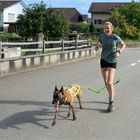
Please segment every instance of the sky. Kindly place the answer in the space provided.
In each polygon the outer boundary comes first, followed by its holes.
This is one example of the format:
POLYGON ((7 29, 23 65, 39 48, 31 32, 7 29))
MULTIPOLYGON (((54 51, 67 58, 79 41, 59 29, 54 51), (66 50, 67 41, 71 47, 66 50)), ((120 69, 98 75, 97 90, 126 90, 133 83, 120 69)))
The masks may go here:
MULTIPOLYGON (((48 8, 60 8, 64 7, 71 8, 75 8, 82 14, 88 14, 88 11, 90 6, 92 2, 130 2, 133 0, 23 0, 26 5, 36 3, 40 3, 42 1, 46 4, 48 8)), ((136 1, 140 1, 140 0, 134 0, 136 1)))

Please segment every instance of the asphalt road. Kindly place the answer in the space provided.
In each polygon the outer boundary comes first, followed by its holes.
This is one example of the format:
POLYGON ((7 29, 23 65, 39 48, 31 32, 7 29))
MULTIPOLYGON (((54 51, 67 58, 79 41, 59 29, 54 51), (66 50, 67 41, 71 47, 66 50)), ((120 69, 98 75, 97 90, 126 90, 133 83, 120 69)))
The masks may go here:
POLYGON ((121 55, 119 60, 115 78, 120 75, 121 81, 115 87, 116 94, 115 99, 115 104, 116 110, 111 113, 106 113, 105 111, 108 105, 108 98, 106 90, 100 94, 94 94, 87 90, 88 87, 100 87, 104 86, 101 74, 99 64, 99 57, 95 58, 72 63, 56 66, 44 69, 40 69, 30 72, 22 73, 1 78, 0 79, 0 140, 139 140, 140 138, 140 49, 126 49, 121 55), (79 110, 77 98, 75 101, 75 107, 77 119, 76 121, 72 121, 72 117, 66 118, 68 107, 64 106, 61 107, 59 116, 56 125, 52 127, 51 125, 54 115, 54 106, 51 104, 52 100, 52 96, 55 85, 57 85, 59 89, 61 85, 65 86, 72 83, 76 83, 81 85, 84 93, 83 96, 83 110, 79 110))

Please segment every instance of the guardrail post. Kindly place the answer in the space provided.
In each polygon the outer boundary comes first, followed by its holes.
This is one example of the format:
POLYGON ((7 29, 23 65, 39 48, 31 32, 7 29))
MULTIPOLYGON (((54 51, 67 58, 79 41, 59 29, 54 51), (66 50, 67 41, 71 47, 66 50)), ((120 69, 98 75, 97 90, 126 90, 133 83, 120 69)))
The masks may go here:
POLYGON ((88 39, 87 40, 87 47, 90 47, 90 43, 88 39))
POLYGON ((62 39, 62 51, 64 51, 64 39, 62 39))
POLYGON ((78 40, 76 36, 75 41, 75 49, 77 49, 78 45, 78 40))
POLYGON ((45 40, 43 38, 42 45, 42 52, 44 55, 45 51, 45 40))
POLYGON ((2 42, 0 40, 0 62, 2 58, 2 42))
POLYGON ((43 46, 44 34, 43 33, 39 33, 37 34, 38 40, 38 42, 43 42, 40 44, 38 44, 38 48, 43 48, 43 46))

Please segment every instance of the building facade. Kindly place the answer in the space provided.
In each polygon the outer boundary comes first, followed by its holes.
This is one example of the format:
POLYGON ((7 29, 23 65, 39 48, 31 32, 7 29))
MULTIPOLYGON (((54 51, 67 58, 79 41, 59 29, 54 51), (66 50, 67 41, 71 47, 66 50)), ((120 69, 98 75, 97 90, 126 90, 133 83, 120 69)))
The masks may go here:
POLYGON ((18 30, 17 27, 16 22, 19 15, 19 14, 23 14, 23 9, 27 6, 20 0, 0 0, 0 30, 6 32, 16 32, 18 30))
POLYGON ((109 3, 105 2, 101 2, 99 3, 93 2, 90 7, 88 12, 91 13, 91 21, 95 28, 96 32, 99 32, 103 26, 104 23, 109 17, 110 19, 112 8, 117 7, 119 7, 127 4, 129 3, 111 3, 111 2, 109 3))

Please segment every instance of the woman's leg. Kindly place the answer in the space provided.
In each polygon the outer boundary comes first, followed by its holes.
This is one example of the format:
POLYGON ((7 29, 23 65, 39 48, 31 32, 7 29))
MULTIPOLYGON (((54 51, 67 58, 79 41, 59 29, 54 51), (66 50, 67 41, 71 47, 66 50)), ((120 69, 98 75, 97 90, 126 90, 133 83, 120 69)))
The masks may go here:
POLYGON ((112 102, 114 100, 114 96, 115 94, 113 82, 114 81, 115 69, 113 68, 102 68, 102 73, 105 85, 106 85, 109 95, 109 98, 112 102))
POLYGON ((113 68, 102 68, 102 73, 105 84, 108 91, 109 97, 109 105, 108 110, 110 111, 114 110, 113 104, 115 92, 113 82, 114 81, 115 69, 113 68))
POLYGON ((108 90, 110 101, 114 102, 112 101, 114 101, 115 91, 113 81, 114 81, 115 69, 113 68, 108 68, 108 74, 107 85, 108 89, 107 87, 108 90))
MULTIPOLYGON (((108 68, 102 68, 101 71, 102 71, 102 75, 104 80, 105 85, 108 91, 107 81, 108 83, 108 75, 109 71, 108 73, 108 68)), ((110 95, 109 96, 110 98, 110 95)))

